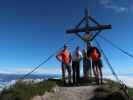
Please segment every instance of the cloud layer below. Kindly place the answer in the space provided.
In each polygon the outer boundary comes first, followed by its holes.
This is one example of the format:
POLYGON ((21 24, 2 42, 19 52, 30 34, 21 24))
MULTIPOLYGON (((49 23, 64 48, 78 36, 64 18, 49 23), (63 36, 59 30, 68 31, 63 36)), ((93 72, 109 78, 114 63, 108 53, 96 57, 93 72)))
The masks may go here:
MULTIPOLYGON (((39 69, 32 74, 61 74, 61 70, 60 67, 43 67, 39 69)), ((18 69, 6 70, 1 70, 0 73, 9 74, 25 74, 31 71, 32 70, 34 69, 32 68, 16 68, 18 69)), ((117 76, 121 79, 119 80, 121 80, 128 86, 133 87, 133 75, 124 74, 124 75, 121 74, 117 76)), ((104 77, 110 79, 115 80, 115 77, 108 73, 109 74, 105 73, 104 72, 104 77)))
MULTIPOLYGON (((43 67, 36 70, 36 71, 31 74, 60 74, 61 72, 60 67, 43 67)), ((25 74, 33 70, 35 68, 30 68, 23 67, 19 68, 9 69, 10 70, 6 69, 0 70, 0 73, 7 74, 25 74)))
MULTIPOLYGON (((128 86, 133 88, 133 76, 123 75, 119 75, 121 76, 118 76, 120 80, 128 86)), ((115 77, 111 75, 109 76, 104 76, 104 77, 109 79, 114 80, 116 81, 115 77)))

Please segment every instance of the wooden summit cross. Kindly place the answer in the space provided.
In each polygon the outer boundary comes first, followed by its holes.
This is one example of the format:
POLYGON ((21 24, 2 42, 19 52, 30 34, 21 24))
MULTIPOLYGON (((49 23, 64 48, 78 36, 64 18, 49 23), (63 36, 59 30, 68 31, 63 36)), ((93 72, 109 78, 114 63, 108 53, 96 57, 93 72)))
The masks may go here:
MULTIPOLYGON (((103 30, 107 29, 111 29, 111 25, 109 24, 107 25, 103 24, 105 25, 101 24, 100 24, 93 18, 88 13, 88 9, 85 9, 85 15, 81 20, 75 27, 75 28, 70 29, 66 30, 66 33, 69 34, 75 34, 77 36, 86 43, 87 46, 92 40, 94 40, 97 35, 99 35, 99 33, 103 30), (82 33, 84 34, 79 34, 82 33)), ((90 77, 92 77, 92 75, 90 72, 90 77)))
POLYGON ((75 28, 70 29, 66 30, 66 33, 69 34, 75 34, 76 35, 85 42, 87 43, 93 41, 91 40, 95 39, 96 36, 103 30, 107 29, 111 29, 111 25, 110 24, 106 25, 100 24, 93 18, 88 13, 88 9, 85 9, 85 15, 81 20, 75 27, 75 28), (85 24, 84 27, 79 27, 84 23, 85 24), (82 33, 80 32, 84 33, 83 32, 85 33, 81 35, 81 34, 78 33, 82 33), (90 25, 91 24, 93 25, 90 25))

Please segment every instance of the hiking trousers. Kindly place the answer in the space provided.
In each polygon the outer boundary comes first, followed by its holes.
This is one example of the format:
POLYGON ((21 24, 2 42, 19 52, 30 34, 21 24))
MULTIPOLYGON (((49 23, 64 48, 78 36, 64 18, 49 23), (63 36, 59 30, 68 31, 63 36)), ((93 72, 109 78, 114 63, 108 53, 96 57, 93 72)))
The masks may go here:
POLYGON ((92 71, 91 64, 91 60, 83 60, 83 71, 84 75, 83 73, 85 79, 88 80, 86 79, 91 79, 92 77, 92 71))
POLYGON ((78 84, 79 83, 80 75, 80 62, 78 61, 73 61, 72 64, 73 76, 73 83, 76 84, 77 83, 78 84))
POLYGON ((68 80, 70 84, 71 82, 71 65, 69 64, 62 63, 62 79, 65 83, 66 79, 66 70, 68 73, 68 80))

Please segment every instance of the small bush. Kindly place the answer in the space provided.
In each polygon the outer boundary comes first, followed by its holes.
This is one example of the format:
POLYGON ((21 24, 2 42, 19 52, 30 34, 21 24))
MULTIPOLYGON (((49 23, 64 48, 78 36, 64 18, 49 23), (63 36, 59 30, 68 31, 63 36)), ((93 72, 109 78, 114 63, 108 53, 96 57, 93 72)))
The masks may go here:
POLYGON ((16 82, 16 84, 12 86, 7 89, 5 89, 1 92, 0 99, 1 100, 30 100, 33 96, 38 95, 43 95, 46 91, 50 91, 56 84, 55 82, 51 81, 47 80, 49 81, 44 81, 37 83, 28 83, 21 81, 16 82))

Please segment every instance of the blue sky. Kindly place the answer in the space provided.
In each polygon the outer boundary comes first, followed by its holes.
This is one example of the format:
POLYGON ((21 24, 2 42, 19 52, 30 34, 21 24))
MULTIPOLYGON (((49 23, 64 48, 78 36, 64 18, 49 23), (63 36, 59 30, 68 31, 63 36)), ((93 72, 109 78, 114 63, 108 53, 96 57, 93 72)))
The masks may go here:
MULTIPOLYGON (((107 30, 101 33, 111 40, 116 44, 133 54, 133 47, 132 43, 133 31, 132 24, 133 26, 133 1, 131 0, 74 0, 1 0, 0 3, 0 72, 16 72, 14 71, 21 72, 28 71, 34 67, 39 64, 51 54, 57 50, 62 46, 64 42, 72 38, 76 38, 70 43, 71 52, 76 45, 84 46, 84 44, 81 40, 76 37, 72 35, 66 35, 65 30, 74 26, 80 21, 84 14, 84 8, 89 8, 91 15, 95 17, 95 18, 99 23, 108 24, 112 24, 112 30, 107 30)), ((112 64, 116 70, 122 73, 133 73, 133 60, 130 58, 122 54, 99 38, 97 37, 110 60, 112 64)), ((60 63, 54 57, 47 63, 42 66, 42 70, 49 71, 49 70, 54 71, 55 69, 60 67, 60 63)), ((105 68, 106 71, 106 65, 105 68)))

